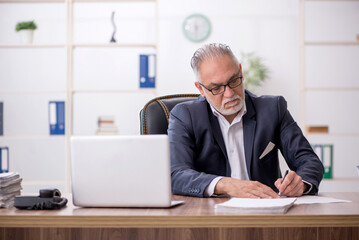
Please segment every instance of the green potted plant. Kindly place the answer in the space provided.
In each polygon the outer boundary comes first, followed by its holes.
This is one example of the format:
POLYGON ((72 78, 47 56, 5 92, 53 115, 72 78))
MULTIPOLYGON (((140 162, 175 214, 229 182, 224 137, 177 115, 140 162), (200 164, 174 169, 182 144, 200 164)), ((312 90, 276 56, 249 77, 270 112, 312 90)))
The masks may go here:
POLYGON ((33 21, 25 21, 21 22, 18 22, 16 25, 15 31, 20 33, 20 35, 22 43, 29 44, 31 44, 33 40, 33 33, 37 28, 37 26, 35 22, 33 21))
POLYGON ((269 72, 268 68, 264 65, 263 60, 253 52, 247 53, 241 52, 240 56, 240 60, 242 64, 243 68, 242 67, 243 71, 245 88, 251 91, 255 91, 269 76, 269 72))

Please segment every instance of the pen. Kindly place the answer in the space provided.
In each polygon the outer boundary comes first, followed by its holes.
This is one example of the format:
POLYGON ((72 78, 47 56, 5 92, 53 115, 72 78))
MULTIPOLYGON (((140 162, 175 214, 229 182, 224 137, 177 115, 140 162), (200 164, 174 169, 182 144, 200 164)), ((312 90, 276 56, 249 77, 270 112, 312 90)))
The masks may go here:
MULTIPOLYGON (((289 172, 289 170, 286 170, 286 171, 282 180, 282 184, 283 183, 286 177, 289 172)), ((278 195, 281 196, 281 192, 279 192, 278 195)))

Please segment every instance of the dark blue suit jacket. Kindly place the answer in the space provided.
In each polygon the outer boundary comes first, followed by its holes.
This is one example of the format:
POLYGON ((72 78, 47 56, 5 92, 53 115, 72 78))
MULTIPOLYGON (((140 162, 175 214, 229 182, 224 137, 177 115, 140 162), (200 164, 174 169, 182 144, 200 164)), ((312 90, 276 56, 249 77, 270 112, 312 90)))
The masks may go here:
MULTIPOLYGON (((257 97, 246 90, 245 99, 247 112, 243 117, 243 125, 245 157, 249 178, 260 182, 278 191, 273 183, 281 176, 278 157, 278 148, 281 152, 290 168, 313 186, 310 194, 317 194, 319 184, 323 176, 324 169, 322 164, 287 109, 287 104, 284 98, 280 96, 263 96, 257 97), (274 143, 276 147, 261 159, 258 159, 270 142, 274 143)), ((203 197, 205 189, 216 176, 231 176, 231 171, 223 138, 219 124, 208 103, 202 96, 197 100, 178 104, 171 112, 168 133, 170 139, 172 191, 177 194, 203 197)))

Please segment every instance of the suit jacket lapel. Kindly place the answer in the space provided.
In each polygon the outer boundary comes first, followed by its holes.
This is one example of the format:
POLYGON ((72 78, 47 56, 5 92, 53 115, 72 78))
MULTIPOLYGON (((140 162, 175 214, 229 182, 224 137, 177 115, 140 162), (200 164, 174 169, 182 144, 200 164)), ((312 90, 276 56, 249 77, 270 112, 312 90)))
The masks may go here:
POLYGON ((247 113, 243 116, 243 133, 244 141, 245 157, 248 175, 251 180, 251 172, 252 154, 254 141, 254 137, 256 126, 255 114, 256 114, 253 104, 250 98, 246 92, 245 99, 245 101, 247 109, 247 113))

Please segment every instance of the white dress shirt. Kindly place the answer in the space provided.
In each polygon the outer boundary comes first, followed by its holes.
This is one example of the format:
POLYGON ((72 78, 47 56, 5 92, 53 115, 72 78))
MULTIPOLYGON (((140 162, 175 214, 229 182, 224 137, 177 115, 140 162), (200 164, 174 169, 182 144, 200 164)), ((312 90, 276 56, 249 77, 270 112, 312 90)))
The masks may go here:
MULTIPOLYGON (((243 180, 249 180, 246 166, 244 145, 243 130, 243 122, 242 118, 246 112, 246 106, 244 102, 243 107, 238 114, 230 124, 226 118, 222 115, 214 108, 210 105, 213 113, 217 118, 220 126, 223 138, 226 148, 228 159, 231 170, 231 177, 236 179, 243 180)), ((222 176, 214 178, 205 191, 205 196, 212 196, 214 192, 214 189, 218 181, 223 177, 222 176)))
MULTIPOLYGON (((214 108, 210 105, 213 113, 217 118, 219 123, 224 141, 226 148, 228 159, 231 170, 231 177, 236 179, 243 180, 249 180, 246 164, 245 157, 244 143, 243 132, 243 117, 247 111, 245 103, 243 107, 235 118, 231 124, 227 121, 225 117, 222 115, 214 108)), ((212 180, 212 181, 205 190, 205 196, 212 196, 214 193, 214 189, 219 180, 223 178, 223 176, 219 176, 212 180)), ((308 182, 303 180, 303 182, 309 185, 308 190, 303 193, 303 195, 308 194, 311 190, 313 186, 308 182)))

